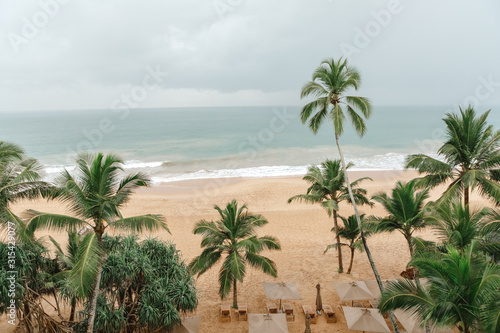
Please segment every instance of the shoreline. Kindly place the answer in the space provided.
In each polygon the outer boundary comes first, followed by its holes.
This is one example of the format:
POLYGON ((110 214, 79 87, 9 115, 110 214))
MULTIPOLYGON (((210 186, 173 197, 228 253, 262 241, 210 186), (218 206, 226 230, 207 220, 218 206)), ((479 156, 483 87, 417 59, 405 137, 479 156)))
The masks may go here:
MULTIPOLYGON (((173 194, 191 192, 199 192, 204 190, 232 185, 248 181, 283 180, 302 180, 304 175, 285 175, 281 176, 251 177, 230 177, 208 178, 177 180, 169 182, 165 182, 153 183, 150 187, 139 189, 136 193, 171 193, 173 194)), ((397 180, 400 177, 407 179, 409 174, 413 178, 418 177, 418 172, 411 170, 397 170, 393 169, 383 170, 349 170, 348 175, 352 180, 363 177, 369 177, 376 181, 393 179, 397 180)))

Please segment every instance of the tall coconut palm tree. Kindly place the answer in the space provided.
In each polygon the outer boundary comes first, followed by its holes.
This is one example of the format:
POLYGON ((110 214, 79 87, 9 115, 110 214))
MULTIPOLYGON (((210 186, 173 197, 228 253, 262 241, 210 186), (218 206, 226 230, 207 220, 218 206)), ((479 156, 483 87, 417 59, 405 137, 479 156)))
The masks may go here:
MULTIPOLYGON (((301 93, 301 98, 305 98, 311 96, 317 99, 306 104, 302 109, 300 115, 301 120, 304 124, 309 121, 309 126, 315 135, 323 122, 328 118, 333 124, 335 139, 346 180, 348 191, 352 201, 359 228, 360 228, 362 241, 371 266, 380 289, 383 289, 382 281, 374 262, 370 251, 367 245, 361 225, 360 215, 355 202, 348 176, 344 157, 340 143, 340 137, 344 130, 344 122, 347 114, 358 135, 363 136, 366 131, 366 127, 364 119, 370 116, 372 109, 371 103, 369 99, 365 97, 346 95, 352 89, 357 90, 361 82, 361 78, 359 73, 356 69, 349 67, 346 60, 340 59, 337 62, 332 59, 325 59, 320 65, 313 74, 312 81, 307 82, 303 87, 301 93)), ((394 316, 390 313, 391 322, 397 333, 399 333, 394 316)))
POLYGON ((416 255, 410 264, 418 269, 422 277, 426 278, 428 282, 423 285, 411 280, 401 280, 389 283, 382 294, 379 304, 379 309, 383 312, 398 309, 402 309, 415 313, 422 321, 439 326, 457 326, 460 332, 468 333, 475 332, 500 332, 500 319, 498 311, 491 311, 492 308, 498 310, 498 303, 500 299, 500 268, 497 264, 488 263, 477 254, 475 240, 462 251, 449 246, 445 254, 427 253, 416 255))
MULTIPOLYGON (((338 237, 340 237, 349 241, 349 243, 337 243, 329 245, 325 250, 325 254, 330 248, 339 248, 340 246, 344 246, 349 248, 351 253, 350 261, 348 269, 346 274, 350 274, 352 269, 355 252, 356 250, 363 251, 363 245, 360 236, 360 232, 355 215, 352 215, 347 218, 340 216, 344 226, 339 228, 336 231, 334 226, 331 231, 336 233, 338 237)), ((362 224, 364 221, 365 214, 361 214, 362 224)), ((369 232, 365 232, 365 237, 369 237, 369 232)))
POLYGON ((0 141, 0 228, 5 228, 9 222, 16 226, 16 235, 19 241, 29 241, 35 236, 26 229, 24 221, 11 210, 11 205, 22 200, 30 200, 37 199, 43 196, 48 196, 54 186, 42 180, 40 173, 41 165, 34 159, 24 157, 24 151, 18 146, 12 143, 0 141))
MULTIPOLYGON (((295 201, 303 201, 309 203, 320 203, 322 207, 326 209, 329 216, 333 215, 335 232, 337 244, 339 267, 339 272, 343 273, 343 265, 338 222, 338 217, 339 203, 343 201, 352 202, 348 190, 345 184, 345 177, 340 160, 327 160, 321 164, 321 168, 317 166, 309 166, 308 173, 302 178, 311 185, 305 194, 296 195, 288 199, 288 203, 295 201)), ((364 180, 372 180, 368 176, 355 181, 350 184, 353 194, 356 203, 362 205, 367 204, 371 206, 372 204, 366 196, 366 190, 358 187, 359 183, 364 180)), ((346 167, 347 170, 354 165, 350 163, 346 167)))
POLYGON ((150 185, 147 177, 140 173, 125 175, 121 166, 123 161, 114 155, 104 156, 101 152, 96 155, 81 154, 77 159, 77 166, 74 176, 67 171, 63 172, 58 180, 58 188, 54 196, 68 205, 74 216, 47 213, 31 210, 27 212, 28 228, 30 232, 43 228, 60 231, 64 230, 74 232, 84 227, 90 228, 93 232, 83 239, 79 246, 78 260, 71 271, 68 282, 80 297, 90 297, 91 301, 87 332, 93 332, 96 307, 102 271, 102 266, 107 253, 102 243, 102 238, 108 229, 138 232, 145 230, 155 231, 161 229, 167 230, 164 217, 160 215, 146 215, 124 218, 119 210, 129 201, 131 195, 135 189, 150 185))
POLYGON ((249 264, 253 267, 261 270, 265 273, 274 277, 278 276, 275 263, 270 259, 259 254, 264 250, 280 250, 280 243, 276 238, 269 236, 257 237, 255 229, 265 225, 269 222, 261 215, 249 213, 246 204, 239 207, 235 199, 223 209, 215 204, 214 208, 219 212, 220 219, 216 221, 201 220, 196 225, 193 233, 203 235, 201 245, 204 249, 200 255, 193 259, 189 266, 192 272, 199 275, 203 274, 221 259, 224 254, 226 255, 219 273, 219 281, 220 285, 219 294, 223 299, 229 294, 232 284, 233 288, 233 307, 237 309, 237 281, 242 282, 246 272, 246 265, 249 264))
POLYGON ((377 232, 389 232, 398 231, 403 235, 409 247, 410 255, 414 255, 413 235, 415 231, 425 228, 428 224, 427 210, 425 208, 425 200, 429 198, 429 188, 419 192, 415 191, 415 180, 405 183, 398 181, 390 197, 385 193, 379 193, 371 198, 380 203, 389 214, 384 217, 370 217, 370 222, 375 223, 377 232))
POLYGON ((470 106, 464 110, 460 109, 460 114, 447 114, 443 120, 446 124, 446 141, 438 150, 439 159, 422 154, 415 154, 407 157, 405 167, 416 169, 421 174, 427 174, 418 179, 418 186, 424 188, 431 188, 450 181, 440 200, 448 201, 461 195, 462 193, 464 205, 468 206, 470 192, 477 188, 481 194, 497 203, 500 203, 500 131, 494 131, 493 126, 486 123, 490 110, 477 117, 474 108, 470 106))

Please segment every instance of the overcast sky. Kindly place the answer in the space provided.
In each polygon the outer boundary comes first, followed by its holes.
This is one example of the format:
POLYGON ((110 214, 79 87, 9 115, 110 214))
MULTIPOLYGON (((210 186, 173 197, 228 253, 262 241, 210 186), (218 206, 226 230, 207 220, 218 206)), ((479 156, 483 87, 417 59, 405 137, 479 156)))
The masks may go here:
POLYGON ((475 98, 486 104, 500 104, 500 2, 496 0, 475 1, 449 0, 354 1, 350 0, 167 0, 49 0, 33 1, 1 0, 0 8, 0 110, 108 109, 131 94, 135 96, 128 103, 136 107, 269 105, 300 105, 299 92, 323 58, 348 56, 350 63, 361 71, 363 81, 358 94, 372 98, 375 105, 454 105, 475 98))

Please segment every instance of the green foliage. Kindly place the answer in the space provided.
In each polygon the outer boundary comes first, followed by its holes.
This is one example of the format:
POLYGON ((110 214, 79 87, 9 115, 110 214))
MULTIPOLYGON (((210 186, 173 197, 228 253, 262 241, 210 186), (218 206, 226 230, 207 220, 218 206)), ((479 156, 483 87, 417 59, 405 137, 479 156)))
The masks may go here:
MULTIPOLYGON (((320 203, 331 217, 334 211, 339 211, 338 205, 341 201, 346 201, 352 204, 345 181, 345 175, 342 169, 340 160, 327 160, 321 163, 321 167, 315 166, 310 166, 307 173, 303 178, 310 186, 305 194, 296 195, 288 199, 288 203, 295 201, 303 201, 307 203, 320 203)), ((358 205, 373 205, 366 196, 366 190, 357 186, 364 180, 372 180, 368 177, 364 177, 354 181, 350 184, 353 192, 354 199, 358 205)), ((347 169, 351 168, 354 164, 350 163, 346 166, 347 169)))
POLYGON ((355 96, 343 96, 351 89, 357 90, 361 82, 360 74, 356 69, 349 67, 346 60, 340 59, 337 62, 332 59, 325 59, 313 74, 312 79, 303 86, 301 94, 301 98, 312 97, 316 99, 308 103, 302 108, 300 116, 304 125, 309 119, 309 127, 316 134, 324 120, 328 118, 333 123, 336 135, 340 136, 343 132, 344 128, 343 124, 347 114, 357 133, 362 137, 366 131, 366 126, 363 118, 367 119, 370 116, 372 108, 371 103, 368 98, 355 96))
MULTIPOLYGON (((336 234, 341 238, 345 239, 349 241, 349 243, 337 243, 328 245, 324 252, 326 253, 329 249, 333 248, 337 248, 340 246, 344 246, 349 248, 351 252, 351 258, 347 274, 351 273, 354 257, 355 250, 363 251, 364 247, 362 242, 361 235, 357 221, 356 216, 352 215, 347 218, 340 216, 344 226, 338 228, 338 232, 336 234)), ((363 213, 360 217, 362 221, 362 226, 364 226, 365 215, 363 213)), ((364 232, 365 236, 368 237, 370 234, 369 230, 364 232)), ((335 233, 335 227, 330 230, 335 233)))
MULTIPOLYGON (((148 331, 154 331, 160 329, 169 329, 175 324, 180 322, 180 313, 194 311, 198 303, 197 292, 188 268, 181 258, 174 245, 154 239, 149 239, 139 242, 136 236, 129 236, 125 238, 104 236, 103 242, 108 254, 104 264, 102 273, 94 327, 96 332, 113 332, 125 328, 129 330, 140 329, 148 331)), ((86 320, 80 324, 80 329, 85 328, 86 320)), ((85 311, 89 312, 89 302, 87 302, 85 311)))
MULTIPOLYGON (((216 221, 210 221, 202 220, 197 223, 194 229, 194 233, 204 236, 201 243, 203 250, 201 254, 192 260, 189 266, 193 273, 200 275, 207 271, 225 255, 219 274, 220 287, 219 292, 221 298, 225 298, 229 293, 232 285, 236 288, 236 281, 242 282, 245 276, 247 264, 262 271, 267 274, 276 277, 277 271, 275 263, 271 260, 258 253, 267 250, 280 250, 280 243, 276 238, 269 236, 257 237, 256 229, 269 223, 263 216, 249 213, 246 205, 239 206, 234 199, 224 209, 216 205, 215 207, 221 218, 216 221)), ((236 306, 236 293, 233 305, 236 306)))
MULTIPOLYGON (((342 169, 342 164, 340 160, 327 160, 321 164, 321 168, 317 166, 310 166, 307 173, 303 178, 310 186, 305 194, 296 195, 288 199, 288 203, 295 201, 303 201, 309 203, 319 203, 327 212, 329 216, 334 216, 334 224, 335 230, 338 230, 337 212, 339 208, 338 204, 342 201, 352 202, 346 182, 345 172, 342 169)), ((373 205, 366 196, 366 190, 357 186, 364 180, 372 180, 368 176, 354 181, 350 185, 354 200, 358 204, 362 205, 366 204, 371 206, 373 205)), ((343 261, 340 240, 337 235, 337 242, 336 247, 338 251, 339 269, 342 274, 343 270, 343 261)), ((350 163, 346 166, 346 170, 354 165, 350 163)))
MULTIPOLYGON (((26 216, 28 220, 27 230, 31 232, 41 229, 77 231, 83 227, 89 227, 94 231, 84 238, 79 246, 78 259, 74 264, 69 276, 68 285, 73 289, 72 293, 82 298, 89 295, 92 289, 98 289, 100 281, 97 279, 107 252, 101 240, 108 228, 138 232, 145 230, 153 231, 162 229, 168 231, 164 217, 160 215, 147 215, 124 218, 119 210, 130 200, 131 195, 135 189, 149 185, 148 177, 140 173, 125 175, 122 167, 123 161, 114 155, 104 155, 100 153, 95 155, 82 154, 77 158, 75 171, 71 174, 66 170, 60 175, 57 181, 57 187, 52 193, 52 197, 66 203, 74 216, 47 213, 31 210, 27 212, 26 216)), ((92 306, 90 312, 89 325, 92 325, 96 311, 97 294, 93 294, 92 306)))
POLYGON ((399 231, 405 238, 409 247, 410 253, 414 253, 413 233, 418 230, 425 228, 428 224, 429 217, 429 213, 425 205, 425 200, 429 198, 429 189, 427 189, 417 192, 415 188, 415 180, 407 183, 397 182, 392 192, 390 197, 385 193, 379 193, 371 198, 381 204, 389 215, 382 217, 370 217, 369 222, 371 229, 377 232, 388 232, 399 231))
POLYGON ((18 311, 18 318, 23 319, 27 326, 31 326, 35 323, 43 323, 47 324, 47 319, 41 304, 43 295, 52 294, 55 288, 52 277, 55 274, 59 272, 59 268, 55 260, 50 259, 49 254, 45 247, 40 243, 32 241, 33 242, 22 242, 15 245, 0 242, 0 279, 2 283, 0 286, 0 313, 8 313, 11 299, 15 300, 15 305, 18 311), (10 287, 12 280, 15 286, 15 293, 14 298, 12 298, 10 287), (15 263, 9 262, 11 255, 15 256, 15 263), (10 267, 11 263, 15 267, 10 267))
POLYGON ((12 143, 0 141, 0 230, 5 229, 9 221, 16 225, 16 234, 19 241, 31 241, 33 238, 33 232, 26 229, 24 221, 13 213, 10 208, 11 205, 21 200, 28 199, 36 199, 42 197, 47 197, 51 192, 53 186, 46 182, 42 181, 39 172, 41 168, 40 164, 34 159, 24 157, 24 151, 18 146, 12 143))
POLYGON ((406 162, 406 168, 416 169, 421 174, 427 175, 418 179, 417 185, 422 188, 431 188, 446 182, 451 182, 442 196, 441 201, 448 201, 459 196, 463 192, 465 205, 469 204, 469 191, 477 188, 478 192, 496 203, 500 203, 500 131, 494 131, 493 126, 487 124, 488 111, 478 117, 470 105, 465 111, 460 108, 460 114, 449 114, 443 119, 446 125, 446 141, 438 150, 439 160, 423 154, 408 155, 406 162))
POLYGON ((500 258, 500 222, 496 216, 497 212, 492 209, 485 208, 481 210, 470 210, 468 206, 463 206, 461 200, 455 200, 450 203, 444 202, 434 207, 432 218, 431 217, 434 228, 438 233, 444 245, 450 245, 462 251, 474 241, 477 241, 477 246, 478 250, 483 252, 494 258, 500 258))
POLYGON ((424 284, 411 280, 400 280, 388 284, 381 296, 379 308, 382 312, 399 309, 407 310, 417 315, 422 321, 440 326, 458 326, 462 332, 482 332, 491 333, 498 332, 499 324, 498 313, 491 309, 498 309, 500 298, 500 266, 488 262, 477 252, 476 243, 473 242, 460 251, 448 245, 445 253, 425 253, 416 255, 409 264, 418 269, 420 276, 426 279, 424 284))

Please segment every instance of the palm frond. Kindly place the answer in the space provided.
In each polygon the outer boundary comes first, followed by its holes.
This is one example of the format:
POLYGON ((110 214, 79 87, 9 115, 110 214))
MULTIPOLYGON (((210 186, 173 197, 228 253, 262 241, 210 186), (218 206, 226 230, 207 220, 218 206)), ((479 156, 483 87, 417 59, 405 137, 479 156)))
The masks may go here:
POLYGON ((87 234, 82 241, 78 253, 78 260, 71 272, 68 281, 69 284, 76 294, 78 294, 81 298, 87 296, 95 283, 96 275, 98 270, 98 266, 102 263, 105 252, 102 246, 99 242, 96 233, 87 234))
POLYGON ((120 230, 124 230, 141 233, 145 230, 151 231, 164 230, 170 232, 166 224, 166 220, 164 216, 160 215, 146 214, 146 215, 130 217, 108 222, 109 227, 120 230))

